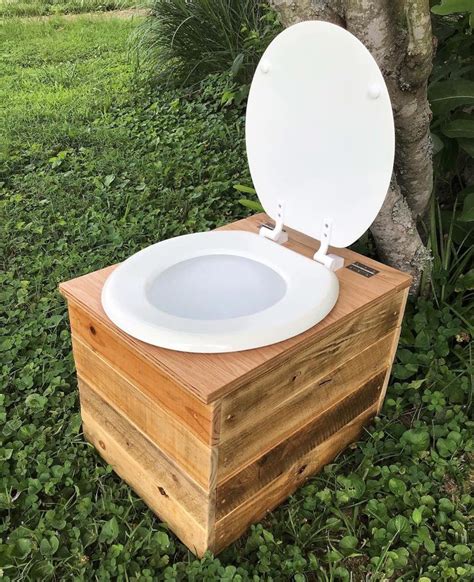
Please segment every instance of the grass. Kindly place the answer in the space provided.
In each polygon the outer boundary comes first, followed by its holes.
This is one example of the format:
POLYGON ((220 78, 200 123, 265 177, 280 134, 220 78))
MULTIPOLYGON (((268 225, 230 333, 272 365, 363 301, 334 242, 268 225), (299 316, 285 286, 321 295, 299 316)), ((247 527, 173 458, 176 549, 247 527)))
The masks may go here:
POLYGON ((160 239, 209 228, 243 215, 234 184, 250 184, 244 151, 244 124, 242 109, 220 105, 227 79, 211 76, 191 92, 147 88, 136 75, 128 50, 128 38, 137 21, 87 18, 3 23, 0 73, 6 81, 1 99, 4 148, 0 181, 0 290, 0 326, 4 332, 0 347, 0 574, 6 580, 263 580, 287 581, 322 580, 471 580, 473 576, 469 523, 472 501, 467 478, 474 448, 470 412, 473 368, 469 326, 444 303, 421 300, 409 307, 384 411, 363 438, 218 558, 195 559, 83 440, 66 308, 56 289, 59 282, 111 264, 160 239))
POLYGON ((42 16, 58 14, 75 14, 88 12, 118 10, 138 5, 138 2, 134 0, 0 0, 0 17, 23 17, 42 16))
POLYGON ((128 36, 134 24, 129 20, 112 19, 104 22, 83 16, 76 20, 67 22, 60 18, 34 23, 11 20, 5 21, 0 32, 0 37, 4 50, 0 59, 2 82, 0 92, 3 114, 9 122, 2 124, 1 142, 6 150, 19 144, 25 149, 49 147, 55 143, 69 144, 86 139, 84 134, 91 133, 87 122, 120 101, 129 81, 131 69, 126 49, 128 36))

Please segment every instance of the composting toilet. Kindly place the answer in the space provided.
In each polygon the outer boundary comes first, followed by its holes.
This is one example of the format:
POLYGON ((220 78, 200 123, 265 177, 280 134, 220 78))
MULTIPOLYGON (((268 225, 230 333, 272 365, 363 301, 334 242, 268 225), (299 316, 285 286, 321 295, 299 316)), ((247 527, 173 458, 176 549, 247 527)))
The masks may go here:
POLYGON ((256 348, 282 341, 305 331, 326 317, 338 300, 339 286, 335 271, 343 266, 343 259, 328 253, 328 245, 341 248, 352 244, 367 230, 381 208, 390 182, 394 156, 394 124, 389 95, 381 73, 371 54, 357 38, 342 28, 326 22, 308 21, 294 25, 280 33, 267 48, 255 72, 248 99, 246 119, 246 143, 249 166, 256 192, 265 211, 275 222, 274 228, 263 226, 258 234, 240 231, 215 231, 185 235, 157 243, 135 254, 114 270, 105 283, 102 294, 103 308, 113 323, 130 335, 147 343, 174 350, 205 353, 231 352, 256 348), (311 260, 283 246, 286 241, 284 225, 321 241, 321 246, 311 260))

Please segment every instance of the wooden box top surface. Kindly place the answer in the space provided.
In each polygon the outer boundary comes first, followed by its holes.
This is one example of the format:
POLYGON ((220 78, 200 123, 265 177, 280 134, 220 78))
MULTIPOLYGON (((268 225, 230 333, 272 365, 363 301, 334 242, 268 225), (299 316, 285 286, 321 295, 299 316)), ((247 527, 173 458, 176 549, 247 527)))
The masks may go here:
MULTIPOLYGON (((251 377, 265 373, 283 353, 286 358, 311 342, 316 336, 328 333, 332 327, 347 317, 390 294, 409 286, 412 278, 408 275, 347 249, 331 249, 335 253, 345 258, 345 266, 336 272, 340 285, 340 294, 335 307, 325 319, 304 333, 279 343, 252 350, 220 354, 203 354, 185 353, 152 346, 133 338, 115 326, 106 316, 101 303, 101 291, 105 281, 117 264, 60 284, 60 291, 68 301, 84 310, 100 321, 125 341, 133 351, 156 366, 173 380, 207 404, 247 383, 251 377), (375 276, 368 278, 346 267, 355 262, 360 262, 378 271, 375 276)), ((311 238, 287 228, 289 236, 287 247, 311 258, 320 243, 311 238)), ((271 222, 265 214, 259 214, 221 228, 257 232, 262 223, 271 222)))

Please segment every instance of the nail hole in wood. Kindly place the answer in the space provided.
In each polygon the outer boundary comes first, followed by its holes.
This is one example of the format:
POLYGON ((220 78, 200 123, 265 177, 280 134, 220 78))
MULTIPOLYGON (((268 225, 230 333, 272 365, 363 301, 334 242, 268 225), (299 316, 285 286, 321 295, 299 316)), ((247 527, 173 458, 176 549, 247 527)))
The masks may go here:
POLYGON ((161 495, 167 498, 168 498, 168 495, 163 487, 159 486, 158 485, 158 489, 161 495))
POLYGON ((96 333, 97 333, 95 328, 92 324, 91 326, 90 324, 89 329, 92 335, 96 335, 96 333))

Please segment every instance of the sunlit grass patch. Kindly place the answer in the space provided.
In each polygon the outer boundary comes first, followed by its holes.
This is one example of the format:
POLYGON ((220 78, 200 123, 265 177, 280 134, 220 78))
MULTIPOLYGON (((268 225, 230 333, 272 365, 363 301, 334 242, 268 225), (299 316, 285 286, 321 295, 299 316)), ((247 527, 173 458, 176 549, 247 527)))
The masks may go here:
POLYGON ((3 50, 0 56, 0 73, 2 80, 0 95, 2 118, 0 139, 4 150, 10 149, 14 143, 27 147, 33 143, 48 144, 61 141, 64 136, 88 131, 88 120, 107 110, 113 104, 118 103, 127 92, 127 85, 133 73, 128 51, 128 37, 135 23, 127 19, 117 19, 97 20, 88 16, 68 21, 60 17, 45 21, 28 21, 12 20, 4 22, 0 34, 3 50))
POLYGON ((121 9, 137 5, 139 0, 0 0, 0 16, 8 17, 17 16, 23 17, 34 16, 41 16, 55 14, 61 14, 91 12, 96 11, 107 11, 121 9))

